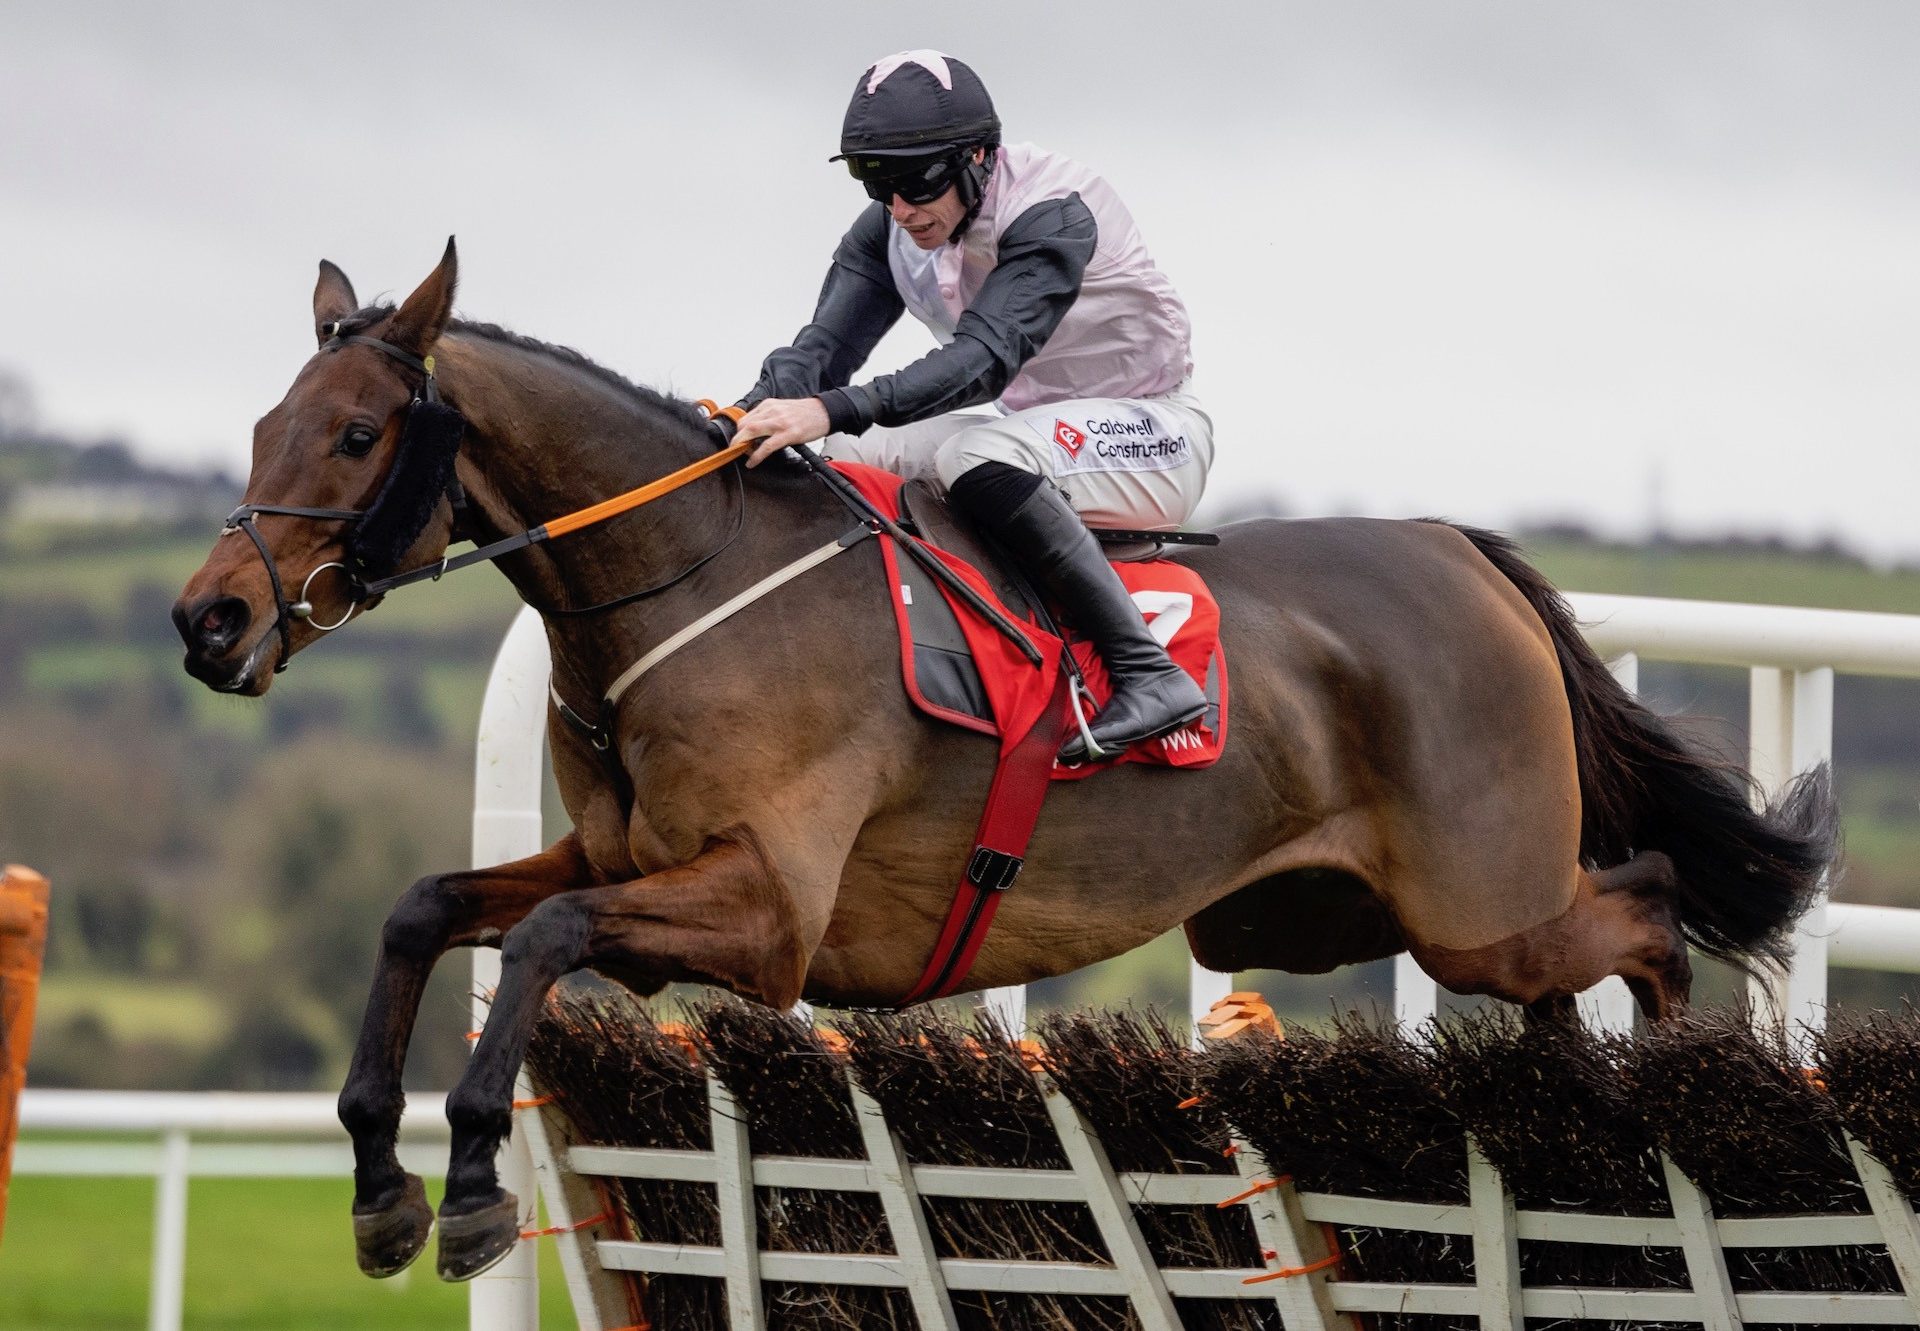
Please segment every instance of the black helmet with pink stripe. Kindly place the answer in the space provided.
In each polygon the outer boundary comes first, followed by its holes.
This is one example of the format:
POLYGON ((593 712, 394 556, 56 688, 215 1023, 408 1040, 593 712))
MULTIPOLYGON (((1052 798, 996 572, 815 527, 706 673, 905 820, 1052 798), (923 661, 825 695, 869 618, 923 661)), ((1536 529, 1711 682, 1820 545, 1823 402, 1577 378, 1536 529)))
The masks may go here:
POLYGON ((978 75, 967 64, 937 51, 924 49, 899 52, 874 63, 861 74, 843 122, 839 160, 862 156, 920 156, 973 145, 995 146, 999 143, 1001 126, 990 97, 978 75))
POLYGON ((871 198, 885 204, 897 195, 910 204, 926 204, 956 187, 965 212, 949 238, 957 242, 980 211, 1001 131, 1000 121, 982 81, 965 63, 934 50, 913 50, 893 54, 869 66, 861 75, 842 125, 841 153, 831 160, 843 160, 871 198), (976 162, 974 149, 985 149, 976 162))

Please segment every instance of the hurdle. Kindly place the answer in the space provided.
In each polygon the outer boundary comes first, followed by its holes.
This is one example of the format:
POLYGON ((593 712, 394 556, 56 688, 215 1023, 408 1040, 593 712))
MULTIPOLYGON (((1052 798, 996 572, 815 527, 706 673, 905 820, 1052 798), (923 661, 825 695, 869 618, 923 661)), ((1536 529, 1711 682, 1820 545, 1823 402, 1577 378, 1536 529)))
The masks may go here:
MULTIPOLYGON (((706 1121, 702 1147, 624 1146, 586 1139, 566 1109, 592 1098, 577 1069, 611 1066, 599 1076, 628 1085, 630 1048, 605 1032, 647 1025, 639 1010, 617 1001, 561 1038, 581 1041, 573 1072, 558 1066, 552 1082, 529 1082, 517 1115, 532 1141, 542 1197, 583 1331, 630 1331, 649 1324, 639 1281, 693 1279, 720 1291, 726 1331, 764 1331, 780 1297, 803 1307, 812 1300, 898 1290, 918 1327, 946 1331, 979 1322, 983 1299, 1056 1296, 1121 1300, 1139 1327, 1171 1331, 1188 1324, 1177 1301, 1213 1301, 1205 1326, 1257 1324, 1219 1307, 1259 1305, 1289 1331, 1356 1331, 1367 1314, 1471 1318, 1481 1327, 1523 1331, 1525 1319, 1690 1323, 1725 1331, 1753 1323, 1920 1325, 1920 1223, 1894 1172, 1863 1145, 1854 1128, 1893 1144, 1910 1177, 1919 1140, 1898 1108, 1862 1118, 1845 1096, 1833 1139, 1861 1205, 1801 1214, 1717 1214, 1712 1169, 1698 1182, 1663 1148, 1649 1162, 1657 1182, 1637 1211, 1521 1204, 1497 1157, 1512 1161, 1512 1144, 1476 1138, 1486 1119, 1414 1129, 1419 1151, 1430 1136, 1460 1161, 1458 1197, 1437 1197, 1418 1179, 1399 1196, 1304 1186, 1273 1169, 1253 1139, 1266 1133, 1257 1102, 1277 1093, 1252 1049, 1254 1075, 1202 1071, 1194 1102, 1102 1104, 1046 1051, 981 1033, 978 1057, 1024 1068, 992 1113, 1016 1117, 1054 1164, 1013 1167, 931 1163, 908 1148, 914 1126, 886 1072, 928 1057, 938 1079, 946 1066, 913 1029, 901 1036, 899 1061, 847 1055, 845 1045, 771 1013, 744 1019, 777 1034, 767 1058, 834 1064, 861 1150, 787 1154, 749 1147, 771 1113, 817 1123, 818 1099, 756 1097, 734 1081, 755 1050, 717 1067, 696 1056, 697 1072, 648 1102, 650 1117, 706 1121), (1077 1208, 1104 1261, 953 1255, 955 1220, 929 1230, 934 1206, 956 1201, 1077 1208), (828 1192, 876 1198, 890 1250, 823 1251, 769 1220, 828 1192), (1117 1124, 1176 1120, 1197 1101, 1227 1126, 1228 1152, 1194 1150, 1200 1129, 1169 1148, 1178 1170, 1117 1168, 1105 1142, 1127 1134, 1117 1124), (1835 1249, 1884 1251, 1888 1279, 1859 1288, 1751 1287, 1755 1270, 1835 1249), (1202 1266, 1155 1257, 1151 1211, 1184 1209, 1237 1229, 1236 1263, 1202 1266), (1542 1278, 1540 1251, 1548 1248, 1632 1263, 1659 1252, 1671 1278, 1635 1286, 1542 1278), (632 1234, 634 1186, 662 1189, 675 1212, 712 1211, 708 1243, 680 1234, 632 1234), (1387 1236, 1444 1246, 1450 1272, 1398 1278, 1363 1249, 1387 1236), (963 1295, 975 1297, 970 1319, 954 1305, 963 1295), (1349 1236, 1365 1233, 1357 1269, 1349 1236)), ((1227 1013, 1228 1041, 1283 1042, 1268 1024, 1227 1013)), ((1789 1075, 1791 1094, 1826 1099, 1827 1090, 1789 1075)), ((1190 1069, 1210 1069, 1223 1053, 1196 1055, 1190 1069)), ((1920 1039, 1909 1022, 1902 1050, 1920 1039)))

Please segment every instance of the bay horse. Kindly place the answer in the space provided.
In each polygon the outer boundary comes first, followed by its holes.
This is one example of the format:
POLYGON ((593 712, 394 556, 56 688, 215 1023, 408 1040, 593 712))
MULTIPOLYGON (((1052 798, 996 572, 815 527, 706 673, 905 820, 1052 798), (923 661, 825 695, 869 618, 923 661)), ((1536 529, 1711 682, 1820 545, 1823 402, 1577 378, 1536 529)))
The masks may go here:
MULTIPOLYGON (((1232 743, 1203 771, 1127 765, 1051 791, 1026 863, 963 987, 1023 984, 1111 958, 1181 924, 1196 959, 1220 972, 1264 967, 1315 973, 1408 951, 1441 984, 1564 1017, 1575 994, 1619 974, 1651 1019, 1668 1015, 1689 996, 1688 943, 1749 968, 1777 964, 1833 853, 1835 814, 1824 770, 1756 813, 1746 773, 1706 757, 1619 687, 1581 637, 1565 603, 1502 537, 1435 521, 1338 519, 1234 523, 1214 547, 1181 553, 1217 595, 1232 672, 1232 743)), ((439 1273, 465 1280, 502 1258, 518 1236, 518 1202, 498 1186, 494 1153, 510 1127, 512 1089, 540 1003, 559 976, 586 966, 646 996, 677 980, 712 984, 766 1004, 895 1005, 915 983, 947 911, 994 765, 995 744, 917 713, 908 702, 876 541, 793 580, 668 658, 621 698, 604 753, 550 707, 551 758, 573 829, 536 856, 491 868, 429 875, 405 890, 383 928, 369 1001, 338 1109, 356 1147, 354 1219, 362 1269, 391 1275, 422 1251, 435 1216, 394 1153, 404 1055, 428 971, 449 947, 499 946, 503 975, 471 1061, 446 1101, 453 1137, 440 1223, 439 1273)), ((708 423, 689 405, 634 385, 575 352, 452 315, 457 257, 451 240, 438 266, 400 305, 362 306, 344 272, 323 261, 312 307, 320 348, 255 428, 246 504, 174 607, 190 674, 218 691, 260 696, 291 657, 356 609, 342 565, 362 531, 353 515, 381 506, 394 567, 438 566, 453 540, 496 541, 714 454, 708 423), (463 420, 446 455, 458 485, 398 456, 426 377, 463 420)), ((814 479, 791 468, 731 466, 604 526, 502 555, 497 566, 545 620, 557 696, 584 710, 628 664, 747 585, 846 531, 849 515, 814 479)))

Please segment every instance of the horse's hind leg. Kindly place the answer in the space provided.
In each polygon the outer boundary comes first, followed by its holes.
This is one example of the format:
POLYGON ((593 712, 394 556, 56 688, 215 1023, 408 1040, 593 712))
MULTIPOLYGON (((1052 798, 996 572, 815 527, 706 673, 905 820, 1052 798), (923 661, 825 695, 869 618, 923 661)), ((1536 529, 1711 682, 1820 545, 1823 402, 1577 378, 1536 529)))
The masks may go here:
POLYGON ((808 960, 791 898, 752 835, 739 831, 732 840, 715 840, 688 865, 622 884, 588 889, 545 900, 508 933, 502 947, 502 977, 475 1053, 446 1103, 453 1139, 440 1224, 439 1274, 447 1280, 469 1280, 502 1259, 519 1239, 519 1202, 498 1186, 494 1157, 511 1126, 511 1093, 541 1003, 555 980, 581 966, 597 966, 651 983, 686 981, 717 983, 784 1009, 799 1000, 808 960))
POLYGON ((1571 995, 1555 994, 1526 1005, 1524 1010, 1527 1022, 1567 1026, 1579 1020, 1577 998, 1571 995))
POLYGON ((489 869, 424 877, 404 893, 384 926, 369 999, 349 1072, 338 1101, 339 1117, 352 1138, 355 1154, 354 1225, 358 1263, 365 1273, 378 1277, 393 1275, 410 1264, 424 1246, 433 1220, 420 1179, 402 1170, 394 1150, 403 1106, 402 1071, 421 996, 434 963, 452 946, 476 944, 503 935, 542 899, 586 884, 589 874, 576 837, 571 834, 536 856, 489 869))
POLYGON ((1612 973, 1624 978, 1644 1016, 1651 1021, 1663 1020, 1686 1006, 1690 997, 1692 970, 1688 948, 1679 920, 1675 869, 1669 857, 1659 852, 1644 852, 1628 862, 1592 876, 1602 903, 1640 922, 1639 946, 1622 956, 1612 973))
POLYGON ((1460 950, 1412 942, 1415 959, 1442 984, 1456 992, 1489 994, 1527 1007, 1531 1013, 1548 1018, 1564 1016, 1573 997, 1611 975, 1623 976, 1649 1020, 1664 1019, 1687 1002, 1692 972, 1673 903, 1674 879, 1672 861, 1658 852, 1645 852, 1629 862, 1597 873, 1579 872, 1573 901, 1561 915, 1486 946, 1460 950))

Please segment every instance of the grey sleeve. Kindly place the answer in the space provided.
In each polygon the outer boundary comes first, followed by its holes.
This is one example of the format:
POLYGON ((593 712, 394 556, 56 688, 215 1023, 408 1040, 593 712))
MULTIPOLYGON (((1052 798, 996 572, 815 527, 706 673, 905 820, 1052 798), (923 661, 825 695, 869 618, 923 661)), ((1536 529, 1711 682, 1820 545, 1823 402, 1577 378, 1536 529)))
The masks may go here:
POLYGON ((821 289, 812 319, 795 337, 791 345, 776 349, 765 358, 758 381, 738 405, 748 408, 767 398, 806 398, 846 385, 905 309, 894 286, 886 259, 887 219, 885 208, 877 203, 867 207, 841 241, 821 289))
POLYGON ((857 434, 872 425, 901 425, 993 400, 1047 342, 1077 297, 1098 236, 1093 215, 1077 194, 1035 204, 1012 222, 1001 235, 997 262, 974 301, 958 320, 953 341, 892 374, 852 387, 837 387, 820 394, 835 430, 857 434))

